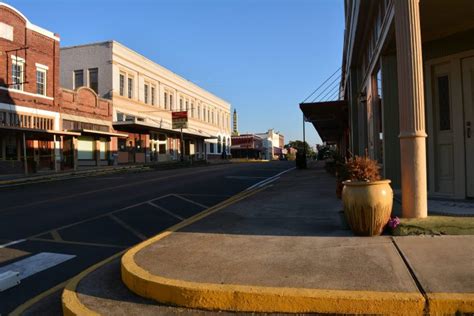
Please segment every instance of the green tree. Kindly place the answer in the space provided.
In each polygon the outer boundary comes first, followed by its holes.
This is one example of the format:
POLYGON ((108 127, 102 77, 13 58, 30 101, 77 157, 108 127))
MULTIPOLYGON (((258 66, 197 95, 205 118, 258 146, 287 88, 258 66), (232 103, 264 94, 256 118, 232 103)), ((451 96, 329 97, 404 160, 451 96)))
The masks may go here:
POLYGON ((291 147, 296 149, 300 152, 303 152, 306 148, 306 155, 312 156, 313 154, 314 156, 314 151, 308 143, 298 140, 294 140, 296 141, 291 141, 284 147, 287 149, 291 147))

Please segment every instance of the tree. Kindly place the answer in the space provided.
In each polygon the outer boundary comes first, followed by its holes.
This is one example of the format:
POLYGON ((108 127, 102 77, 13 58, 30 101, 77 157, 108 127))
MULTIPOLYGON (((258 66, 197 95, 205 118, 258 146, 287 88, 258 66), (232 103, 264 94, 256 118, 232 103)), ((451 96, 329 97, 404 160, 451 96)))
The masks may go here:
POLYGON ((298 150, 300 152, 304 152, 302 151, 306 150, 306 155, 312 156, 313 154, 314 156, 314 151, 308 143, 298 140, 294 140, 296 141, 291 141, 286 145, 285 146, 286 149, 290 148, 294 148, 298 150))

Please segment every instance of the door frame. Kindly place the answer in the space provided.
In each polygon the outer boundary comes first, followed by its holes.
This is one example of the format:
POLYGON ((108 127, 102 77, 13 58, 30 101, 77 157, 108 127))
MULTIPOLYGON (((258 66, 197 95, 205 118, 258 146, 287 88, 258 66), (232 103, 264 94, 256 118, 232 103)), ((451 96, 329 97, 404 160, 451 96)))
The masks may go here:
POLYGON ((433 196, 438 196, 462 199, 466 199, 466 163, 464 131, 464 111, 463 94, 462 71, 462 59, 469 57, 474 56, 474 50, 469 50, 458 53, 424 61, 425 104, 427 129, 428 139, 427 137, 428 173, 428 193, 433 196), (449 64, 452 110, 453 137, 454 179, 453 195, 442 194, 436 191, 436 166, 435 161, 436 157, 435 140, 434 141, 435 129, 434 124, 435 122, 433 98, 433 87, 432 83, 433 67, 439 64, 449 64), (454 113, 462 113, 457 115, 454 113))

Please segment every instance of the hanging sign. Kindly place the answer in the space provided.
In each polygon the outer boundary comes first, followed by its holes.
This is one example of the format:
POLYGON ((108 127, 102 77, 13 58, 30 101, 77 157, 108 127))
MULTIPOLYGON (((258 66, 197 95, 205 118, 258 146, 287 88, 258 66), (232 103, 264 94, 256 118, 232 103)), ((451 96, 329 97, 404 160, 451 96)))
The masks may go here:
POLYGON ((176 112, 172 112, 172 128, 175 129, 187 128, 188 126, 188 115, 187 111, 180 111, 176 112))

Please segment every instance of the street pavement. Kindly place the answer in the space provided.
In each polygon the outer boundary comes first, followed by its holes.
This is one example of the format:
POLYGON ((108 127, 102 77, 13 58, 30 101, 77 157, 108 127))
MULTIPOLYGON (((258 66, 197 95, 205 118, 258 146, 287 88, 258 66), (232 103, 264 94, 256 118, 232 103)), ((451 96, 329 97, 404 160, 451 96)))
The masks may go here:
POLYGON ((19 266, 27 277, 22 280, 20 285, 0 293, 0 314, 6 314, 29 299, 69 279, 88 267, 148 238, 181 221, 238 193, 255 184, 293 167, 291 162, 272 162, 268 163, 229 164, 162 171, 128 172, 0 188, 0 271, 19 266))

